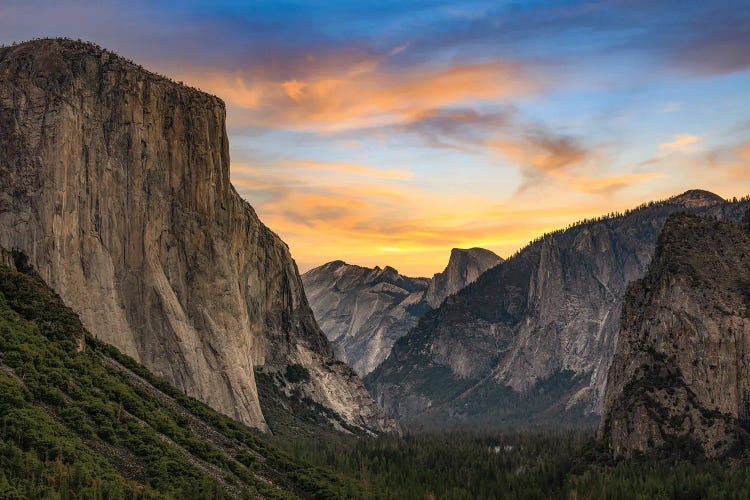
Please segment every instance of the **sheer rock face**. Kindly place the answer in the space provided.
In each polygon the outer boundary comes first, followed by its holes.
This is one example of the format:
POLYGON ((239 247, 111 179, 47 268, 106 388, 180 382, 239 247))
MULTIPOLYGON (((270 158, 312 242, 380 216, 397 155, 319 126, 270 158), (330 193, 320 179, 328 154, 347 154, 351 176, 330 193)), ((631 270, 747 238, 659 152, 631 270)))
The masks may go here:
POLYGON ((395 344, 388 358, 365 379, 365 384, 390 414, 405 421, 427 422, 442 425, 448 423, 477 422, 496 423, 497 408, 507 405, 518 407, 502 409, 520 423, 533 419, 541 423, 579 413, 596 417, 602 410, 604 388, 615 345, 626 284, 643 276, 654 253, 656 241, 666 218, 673 212, 689 211, 739 222, 749 202, 729 203, 703 191, 690 191, 677 198, 641 207, 624 215, 584 223, 537 240, 516 255, 481 275, 477 280, 422 317, 417 326, 395 344), (556 394, 541 386, 553 380, 556 394), (565 384, 559 383, 561 373, 567 376, 565 384))
POLYGON ((489 250, 473 248, 469 249, 453 249, 449 263, 444 272, 434 275, 433 279, 405 277, 389 266, 382 268, 367 268, 335 261, 311 270, 301 276, 310 304, 321 327, 335 347, 337 356, 354 368, 361 377, 375 369, 388 355, 394 343, 416 325, 418 320, 433 304, 437 305, 448 296, 475 280, 485 270, 503 260, 489 250))
POLYGON ((460 249, 454 248, 451 253, 448 265, 443 272, 434 275, 426 293, 426 302, 433 308, 438 307, 446 297, 454 294, 477 279, 482 273, 503 261, 499 256, 488 250, 480 248, 460 249))
POLYGON ((609 373, 604 412, 600 432, 617 455, 630 455, 636 451, 646 451, 664 444, 671 438, 687 437, 696 441, 708 456, 724 455, 736 448, 744 438, 745 433, 738 424, 750 418, 750 235, 731 224, 685 215, 677 215, 669 219, 659 240, 657 251, 646 276, 629 287, 626 295, 617 347, 609 373))
POLYGON ((230 184, 228 143, 225 127, 225 107, 219 99, 160 77, 93 45, 61 40, 41 40, 0 49, 0 246, 23 251, 40 274, 80 316, 86 328, 195 397, 249 425, 265 428, 254 379, 254 366, 277 371, 294 362, 307 366, 313 376, 306 390, 316 400, 342 414, 353 423, 377 430, 390 425, 350 370, 334 360, 332 348, 315 323, 288 247, 260 221, 251 206, 242 200, 230 184))
POLYGON ((424 295, 429 283, 429 279, 404 277, 391 267, 373 269, 347 264, 341 261, 335 261, 308 271, 302 277, 308 299, 321 328, 335 347, 337 357, 348 364, 360 375, 367 374, 386 358, 394 342, 416 324, 421 313, 424 309, 424 295))

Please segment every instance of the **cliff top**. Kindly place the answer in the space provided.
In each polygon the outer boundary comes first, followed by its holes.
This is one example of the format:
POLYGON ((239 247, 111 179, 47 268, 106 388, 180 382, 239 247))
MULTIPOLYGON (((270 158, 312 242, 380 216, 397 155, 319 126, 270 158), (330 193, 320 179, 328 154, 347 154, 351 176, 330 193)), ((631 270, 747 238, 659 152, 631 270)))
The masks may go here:
POLYGON ((461 255, 467 255, 479 259, 492 259, 500 261, 503 261, 503 258, 499 256, 490 250, 484 248, 478 247, 473 247, 468 249, 458 248, 453 248, 451 251, 451 259, 452 259, 461 255))
POLYGON ((46 73, 65 73, 71 70, 88 57, 97 60, 103 66, 108 66, 129 72, 138 73, 141 78, 148 79, 177 87, 180 91, 189 93, 191 98, 211 101, 225 109, 225 103, 221 98, 168 77, 146 69, 142 66, 94 43, 66 38, 40 38, 23 42, 0 46, 0 63, 5 64, 17 63, 28 68, 33 66, 23 60, 30 62, 35 61, 42 62, 46 73))

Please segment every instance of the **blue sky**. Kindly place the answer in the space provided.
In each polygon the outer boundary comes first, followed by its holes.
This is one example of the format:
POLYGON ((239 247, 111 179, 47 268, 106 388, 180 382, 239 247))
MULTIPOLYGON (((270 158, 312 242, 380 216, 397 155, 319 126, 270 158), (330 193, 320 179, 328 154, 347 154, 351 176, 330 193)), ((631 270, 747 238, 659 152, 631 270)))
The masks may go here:
POLYGON ((452 2, 60 2, 4 0, 0 6, 0 43, 46 36, 67 36, 94 41, 152 69, 220 96, 227 102, 233 179, 238 189, 256 208, 262 219, 288 242, 301 270, 338 258, 364 265, 391 265, 406 273, 428 275, 441 270, 452 247, 485 246, 506 257, 538 234, 581 218, 618 210, 694 188, 708 189, 728 197, 750 194, 750 5, 746 1, 452 2))

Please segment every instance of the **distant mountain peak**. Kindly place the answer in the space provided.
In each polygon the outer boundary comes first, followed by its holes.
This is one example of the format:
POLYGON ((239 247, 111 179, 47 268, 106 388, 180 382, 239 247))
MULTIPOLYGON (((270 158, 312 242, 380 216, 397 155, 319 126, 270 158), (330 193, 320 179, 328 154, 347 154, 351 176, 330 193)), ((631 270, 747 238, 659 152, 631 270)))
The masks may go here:
POLYGON ((718 195, 709 191, 697 189, 689 190, 682 194, 673 197, 668 200, 672 203, 679 204, 692 208, 709 206, 725 202, 726 200, 718 195))
POLYGON ((492 252, 481 248, 453 248, 451 252, 449 262, 444 271, 431 278, 403 276, 393 267, 388 265, 371 268, 345 264, 341 261, 333 261, 306 272, 302 277, 307 297, 319 323, 336 348, 339 358, 348 363, 361 375, 367 375, 387 357, 394 343, 416 325, 420 317, 434 305, 438 305, 449 295, 453 294, 475 280, 485 270, 499 263, 502 259, 492 252))
POLYGON ((343 265, 343 261, 334 261, 306 272, 302 277, 307 297, 319 324, 334 345, 340 359, 351 365, 361 376, 367 374, 387 356, 393 343, 415 325, 423 310, 430 307, 421 305, 430 281, 426 278, 413 278, 401 275, 391 266, 369 268, 355 265, 343 265))
POLYGON ((450 267, 451 263, 456 259, 465 256, 476 259, 483 259, 497 261, 502 261, 503 259, 493 252, 483 248, 477 247, 467 248, 468 249, 460 248, 453 248, 451 251, 448 267, 450 267))
POLYGON ((426 299, 430 306, 436 307, 447 297, 457 292, 475 280, 485 271, 502 262, 503 259, 490 250, 476 247, 468 249, 452 248, 448 264, 443 272, 435 274, 428 290, 426 299))

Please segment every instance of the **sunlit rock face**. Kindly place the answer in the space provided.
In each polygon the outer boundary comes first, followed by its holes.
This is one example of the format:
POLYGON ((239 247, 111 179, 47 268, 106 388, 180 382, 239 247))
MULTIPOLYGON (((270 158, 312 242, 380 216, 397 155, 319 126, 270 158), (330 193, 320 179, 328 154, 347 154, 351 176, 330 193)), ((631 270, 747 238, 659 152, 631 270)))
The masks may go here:
POLYGON ((371 392, 390 413, 402 420, 439 425, 470 423, 520 423, 545 424, 596 419, 602 410, 604 389, 617 338, 624 294, 628 283, 643 277, 654 253, 657 238, 667 217, 674 212, 687 211, 739 222, 749 202, 731 203, 704 191, 690 191, 673 199, 646 205, 622 215, 590 221, 542 237, 512 257, 481 275, 477 280, 422 317, 417 326, 395 344, 388 358, 364 380, 371 392))
POLYGON ((617 346, 609 374, 600 433, 617 455, 630 455, 664 445, 677 438, 690 438, 709 456, 721 456, 736 450, 746 435, 740 424, 750 419, 750 235, 735 225, 686 215, 677 215, 669 218, 660 238, 656 253, 645 277, 631 284, 626 294, 617 346))
POLYGON ((228 142, 225 127, 225 106, 219 99, 145 71, 141 67, 92 45, 62 40, 41 40, 0 49, 0 246, 23 251, 40 274, 80 316, 89 331, 128 354, 191 395, 249 425, 265 429, 254 378, 255 368, 281 371, 289 364, 303 364, 313 376, 303 389, 312 398, 339 413, 354 425, 380 430, 392 426, 348 367, 335 361, 330 344, 319 329, 308 306, 297 269, 286 244, 261 223, 251 206, 241 199, 230 183, 228 142))
POLYGON ((435 274, 432 279, 405 277, 390 266, 370 268, 347 264, 342 261, 334 261, 309 271, 302 276, 306 293, 319 324, 333 344, 338 358, 348 363, 361 376, 370 373, 387 357, 394 343, 416 325, 420 317, 432 307, 438 305, 447 297, 474 281, 483 272, 503 260, 488 249, 473 248, 469 249, 453 249, 448 265, 442 273, 435 274))

